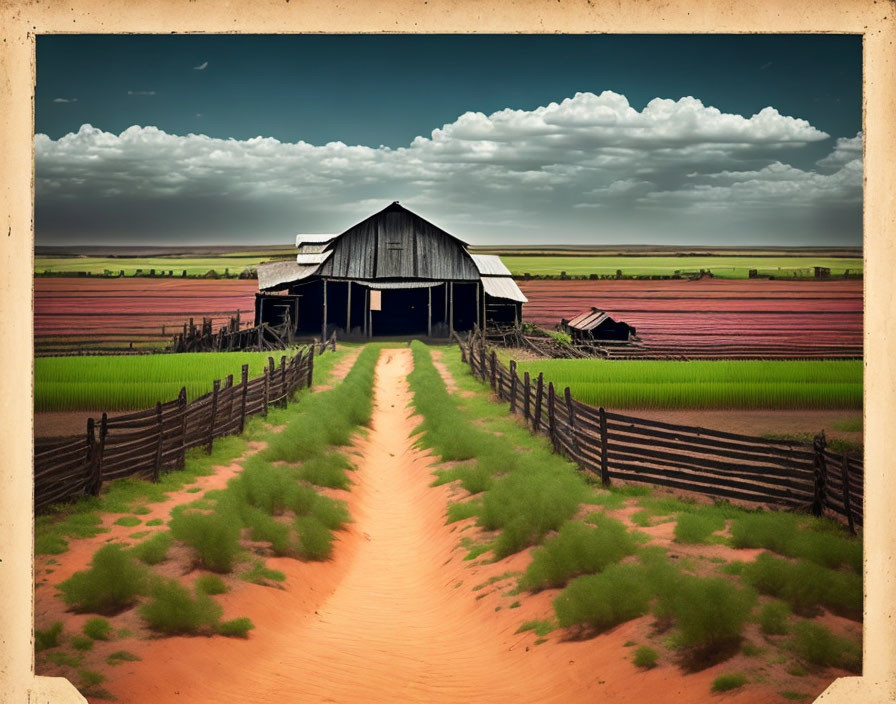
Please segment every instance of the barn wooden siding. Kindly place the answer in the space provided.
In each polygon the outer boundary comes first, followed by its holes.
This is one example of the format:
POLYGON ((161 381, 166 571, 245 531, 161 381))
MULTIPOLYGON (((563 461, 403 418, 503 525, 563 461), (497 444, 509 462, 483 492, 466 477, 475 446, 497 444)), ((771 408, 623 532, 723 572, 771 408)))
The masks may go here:
POLYGON ((561 391, 541 375, 532 379, 527 371, 521 379, 513 361, 509 369, 498 361, 495 350, 487 351, 483 337, 473 334, 465 343, 456 336, 464 361, 468 362, 474 375, 491 386, 499 399, 510 403, 510 411, 523 417, 532 433, 547 433, 556 451, 564 453, 583 470, 599 476, 604 486, 616 481, 635 482, 700 493, 715 498, 751 502, 844 519, 853 533, 863 522, 863 494, 864 479, 863 460, 832 452, 826 445, 823 431, 816 436, 812 445, 749 436, 704 428, 685 426, 615 413, 574 400, 568 386, 561 391))
POLYGON ((440 281, 479 281, 480 274, 464 243, 417 215, 395 203, 356 225, 335 239, 327 247, 333 252, 316 273, 323 278, 366 280, 387 279, 420 279, 440 281))

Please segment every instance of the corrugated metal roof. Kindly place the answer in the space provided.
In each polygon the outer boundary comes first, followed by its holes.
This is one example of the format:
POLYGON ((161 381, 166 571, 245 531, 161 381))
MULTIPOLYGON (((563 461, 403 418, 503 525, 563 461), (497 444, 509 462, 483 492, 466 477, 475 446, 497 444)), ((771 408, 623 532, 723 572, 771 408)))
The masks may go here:
POLYGON ((319 265, 326 261, 332 253, 330 250, 326 252, 314 253, 307 253, 303 252, 296 255, 296 263, 302 265, 319 265))
POLYGON ((481 279, 485 293, 494 297, 512 300, 524 303, 529 302, 512 278, 500 276, 482 276, 481 279))
POLYGON ((296 234, 296 247, 299 247, 303 244, 325 244, 333 240, 337 236, 333 234, 296 234))
POLYGON ((511 276, 511 272, 507 268, 498 255, 493 255, 471 254, 471 256, 480 274, 490 276, 511 276))
POLYGON ((606 320, 611 319, 606 313, 596 308, 592 309, 573 318, 567 323, 568 327, 580 330, 591 330, 598 326, 606 320))
POLYGON ((292 261, 284 261, 258 265, 257 270, 259 290, 265 290, 280 285, 304 279, 316 273, 320 264, 302 265, 292 261))
POLYGON ((304 243, 298 247, 298 253, 319 253, 325 251, 326 247, 326 243, 322 244, 310 244, 304 243))

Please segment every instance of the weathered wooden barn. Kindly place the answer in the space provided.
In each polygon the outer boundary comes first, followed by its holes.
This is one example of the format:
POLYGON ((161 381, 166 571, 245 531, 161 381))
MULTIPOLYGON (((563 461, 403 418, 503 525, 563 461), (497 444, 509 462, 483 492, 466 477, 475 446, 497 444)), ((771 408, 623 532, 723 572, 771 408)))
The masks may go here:
POLYGON ((522 305, 527 300, 498 256, 470 254, 467 244, 395 202, 338 235, 297 235, 298 252, 295 261, 269 263, 258 267, 259 292, 255 302, 256 323, 281 324, 287 311, 298 335, 328 335, 334 331, 348 337, 425 336, 447 337, 454 331, 468 331, 476 325, 512 324, 521 319, 522 305))
POLYGON ((561 328, 570 335, 574 341, 628 341, 637 334, 635 328, 624 322, 615 320, 606 313, 596 308, 592 307, 590 311, 585 312, 569 320, 561 319, 561 328))

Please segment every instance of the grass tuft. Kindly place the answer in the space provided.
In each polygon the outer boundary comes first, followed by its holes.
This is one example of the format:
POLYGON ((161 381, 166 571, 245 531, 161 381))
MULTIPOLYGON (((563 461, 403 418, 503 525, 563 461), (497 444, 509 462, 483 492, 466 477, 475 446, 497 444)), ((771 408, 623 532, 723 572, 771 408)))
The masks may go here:
POLYGON ((713 692, 723 692, 742 687, 748 681, 745 675, 738 673, 729 673, 718 676, 714 679, 711 688, 713 692))
POLYGON ((203 566, 215 572, 224 573, 232 571, 239 550, 240 524, 239 520, 216 511, 212 513, 201 513, 194 511, 180 511, 170 521, 171 532, 175 538, 193 547, 197 554, 198 562, 203 566))
POLYGON ((779 601, 771 601, 764 605, 760 610, 758 616, 761 631, 765 634, 770 635, 782 635, 788 633, 788 620, 791 614, 791 610, 786 603, 779 601))
POLYGON ((684 544, 703 544, 708 542, 711 534, 725 527, 725 520, 719 516, 690 513, 683 513, 678 516, 676 525, 674 529, 675 541, 684 544))
POLYGON ((658 654, 654 649, 647 646, 640 646, 635 652, 633 658, 633 664, 638 667, 648 669, 655 667, 658 659, 658 654))
POLYGON ((166 531, 159 531, 146 540, 134 546, 130 551, 138 560, 148 565, 155 565, 165 560, 173 539, 170 533, 166 531))
POLYGON ((543 546, 535 549, 532 554, 533 558, 519 584, 519 588, 533 590, 562 586, 570 579, 579 575, 596 573, 636 551, 635 541, 621 522, 597 512, 587 520, 596 526, 594 528, 577 521, 570 521, 564 524, 556 536, 545 541, 543 546))
POLYGON ((132 662, 141 661, 140 657, 126 650, 121 650, 111 653, 106 660, 107 664, 113 666, 122 664, 125 662, 132 662))
POLYGON ((255 627, 250 618, 242 617, 219 623, 217 629, 221 635, 233 637, 248 638, 248 631, 255 627))
POLYGON ((87 620, 82 629, 83 633, 90 638, 94 640, 109 640, 111 636, 111 625, 106 619, 99 617, 95 617, 87 620))
POLYGON ((122 611, 135 603, 137 597, 145 591, 147 582, 147 569, 135 562, 119 544, 109 544, 99 549, 94 555, 89 570, 78 572, 60 584, 63 600, 77 611, 104 614, 112 614, 122 611))
POLYGON ((558 621, 562 627, 579 626, 601 630, 638 617, 647 612, 652 593, 646 570, 643 566, 634 564, 611 565, 599 574, 576 578, 554 599, 553 604, 558 621))
POLYGON ((48 629, 35 629, 34 633, 35 647, 35 652, 40 652, 44 650, 58 646, 63 628, 62 622, 56 621, 48 629))
POLYGON ((204 574, 197 578, 194 586, 197 591, 209 595, 216 595, 228 592, 228 587, 218 575, 212 574, 204 574))
POLYGON ((190 591, 176 580, 170 579, 159 579, 153 585, 151 591, 152 599, 138 609, 140 614, 150 628, 167 635, 182 634, 191 634, 214 631, 223 609, 205 593, 198 592, 195 597, 191 595, 190 591))
POLYGON ((794 637, 791 645, 795 653, 807 663, 821 667, 838 667, 854 673, 861 673, 862 657, 861 646, 848 639, 836 636, 825 626, 809 621, 801 621, 794 626, 794 637))

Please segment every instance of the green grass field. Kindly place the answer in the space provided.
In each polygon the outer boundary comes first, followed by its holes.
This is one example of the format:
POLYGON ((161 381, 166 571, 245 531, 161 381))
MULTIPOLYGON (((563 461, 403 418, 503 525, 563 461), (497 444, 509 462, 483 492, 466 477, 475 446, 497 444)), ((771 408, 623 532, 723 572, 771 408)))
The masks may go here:
POLYGON ((702 269, 711 271, 716 276, 722 278, 748 278, 749 269, 756 269, 763 275, 793 276, 795 272, 803 276, 814 276, 814 266, 829 267, 832 275, 842 274, 847 269, 852 273, 862 273, 864 264, 861 258, 799 257, 679 256, 576 256, 572 255, 550 256, 523 256, 503 255, 501 259, 514 275, 558 275, 564 271, 570 276, 605 275, 615 275, 618 269, 625 275, 671 275, 676 271, 685 272, 698 272, 702 269))
POLYGON ((235 383, 239 383, 242 365, 248 363, 250 378, 261 375, 270 355, 279 367, 281 355, 291 356, 293 352, 236 352, 124 356, 36 358, 34 371, 35 411, 103 410, 107 411, 138 410, 151 407, 158 401, 165 402, 176 398, 182 386, 186 386, 189 401, 211 390, 214 381, 233 373, 235 383))
POLYGON ((560 389, 569 385, 574 397, 586 403, 614 408, 808 409, 862 409, 862 361, 662 361, 545 360, 518 363, 519 375, 527 371, 534 377, 541 372, 560 389))
POLYGON ((248 268, 253 268, 262 262, 271 260, 276 253, 282 259, 284 253, 262 252, 249 255, 242 253, 229 253, 201 256, 139 257, 102 257, 88 256, 66 257, 35 256, 34 263, 35 274, 67 272, 88 272, 99 275, 107 271, 117 274, 123 269, 126 276, 132 276, 138 268, 147 274, 154 268, 157 274, 170 271, 179 276, 185 269, 190 276, 205 274, 213 269, 222 275, 227 268, 230 274, 235 275, 248 268))
MULTIPOLYGON (((523 256, 503 253, 501 259, 515 276, 525 274, 558 276, 562 271, 571 276, 614 275, 621 269, 624 275, 672 275, 676 270, 684 273, 711 270, 715 276, 723 278, 747 278, 750 269, 757 269, 762 275, 813 276, 813 266, 829 267, 833 275, 842 274, 847 268, 852 274, 864 271, 862 258, 813 256, 671 256, 579 255, 572 254, 523 256)), ((287 248, 255 252, 228 252, 200 255, 144 256, 126 256, 106 257, 87 255, 62 257, 36 254, 34 261, 34 273, 87 272, 100 275, 107 271, 117 275, 122 270, 130 277, 138 268, 147 273, 154 268, 157 274, 170 271, 179 276, 184 269, 190 276, 201 275, 213 269, 221 276, 227 268, 232 276, 272 259, 291 259, 295 250, 287 248)))

